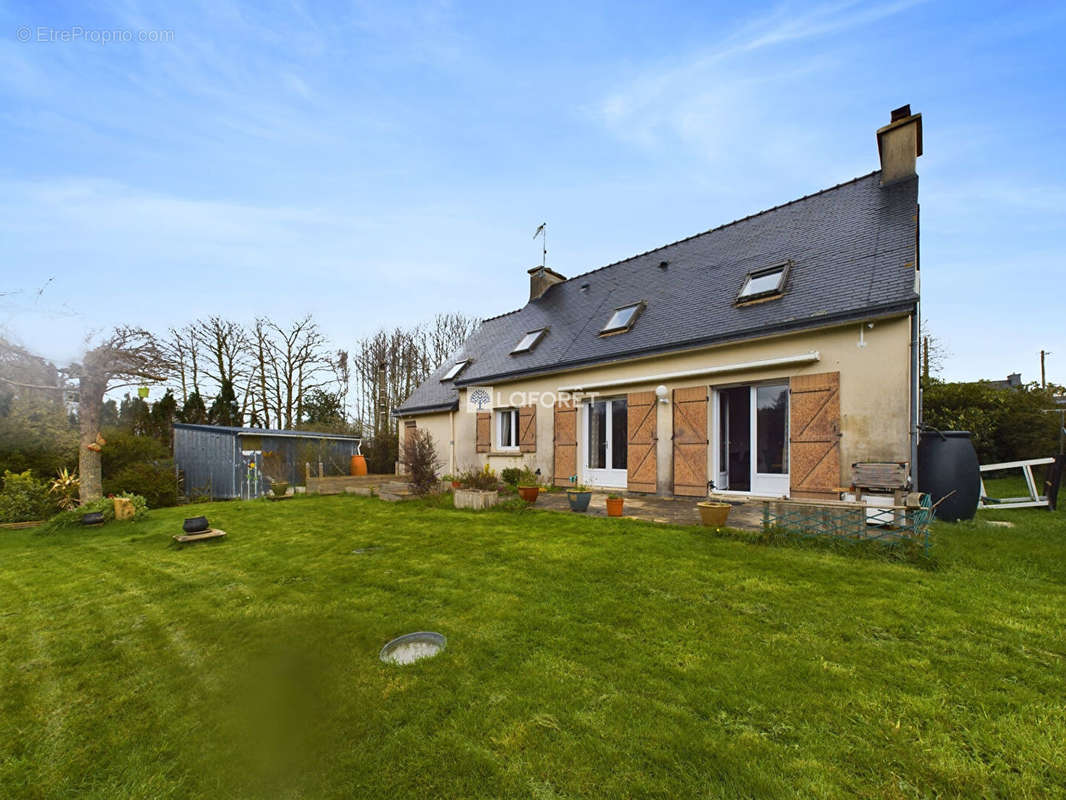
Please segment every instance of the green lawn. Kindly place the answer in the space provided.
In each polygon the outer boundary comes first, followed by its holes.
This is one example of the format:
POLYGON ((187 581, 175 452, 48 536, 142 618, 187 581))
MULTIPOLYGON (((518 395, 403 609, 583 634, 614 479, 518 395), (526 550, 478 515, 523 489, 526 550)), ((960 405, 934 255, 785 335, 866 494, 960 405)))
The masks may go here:
POLYGON ((975 523, 936 528, 933 568, 811 547, 760 545, 686 529, 546 512, 477 514, 352 496, 221 504, 152 512, 148 520, 48 535, 23 530, 0 533, 0 796, 20 798, 319 797, 1046 797, 1066 794, 1066 515, 1026 510, 989 515, 1019 523, 1011 530, 975 523), (432 660, 404 668, 377 661, 380 646, 398 634, 427 628, 448 636, 448 650, 432 660), (168 545, 183 516, 199 511, 230 533, 227 541, 175 550, 168 545))

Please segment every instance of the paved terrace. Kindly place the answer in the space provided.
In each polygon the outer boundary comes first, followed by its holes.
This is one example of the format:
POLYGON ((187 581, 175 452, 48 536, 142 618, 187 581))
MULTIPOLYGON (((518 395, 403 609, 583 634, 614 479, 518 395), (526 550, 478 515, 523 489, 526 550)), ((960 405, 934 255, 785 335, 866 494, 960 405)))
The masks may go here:
MULTIPOLYGON (((628 518, 654 522, 681 525, 700 525, 700 516, 696 505, 700 498, 666 498, 637 495, 623 495, 625 499, 623 515, 628 518)), ((734 502, 728 521, 728 527, 755 530, 762 530, 762 505, 757 502, 734 502)), ((536 507, 572 514, 565 491, 542 493, 536 502, 536 507)), ((593 516, 606 516, 606 492, 593 491, 590 504, 585 514, 593 516)))

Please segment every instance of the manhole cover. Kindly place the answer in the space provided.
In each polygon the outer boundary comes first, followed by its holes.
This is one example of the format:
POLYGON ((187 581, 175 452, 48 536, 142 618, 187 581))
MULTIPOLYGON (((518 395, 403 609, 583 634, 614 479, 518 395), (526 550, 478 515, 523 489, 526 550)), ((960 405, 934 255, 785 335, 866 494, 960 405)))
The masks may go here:
POLYGON ((435 656, 446 647, 446 638, 440 634, 433 632, 416 632, 401 636, 387 643, 382 649, 379 656, 382 662, 403 665, 410 664, 416 661, 435 656))

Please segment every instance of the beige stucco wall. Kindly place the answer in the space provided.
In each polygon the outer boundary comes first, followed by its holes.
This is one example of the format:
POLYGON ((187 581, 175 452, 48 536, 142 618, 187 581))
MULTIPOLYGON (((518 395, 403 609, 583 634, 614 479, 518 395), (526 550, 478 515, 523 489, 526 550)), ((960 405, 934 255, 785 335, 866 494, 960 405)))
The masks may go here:
MULTIPOLYGON (((714 387, 789 378, 793 375, 839 371, 841 418, 841 485, 848 485, 851 463, 862 460, 909 461, 910 319, 906 316, 879 320, 863 330, 864 347, 859 347, 860 323, 665 356, 600 365, 590 368, 492 385, 493 393, 506 399, 513 393, 556 392, 562 387, 625 379, 625 385, 594 390, 604 397, 654 389, 660 383, 671 389, 703 385, 714 387), (808 364, 759 368, 719 375, 655 381, 654 377, 660 374, 801 355, 813 351, 819 352, 819 360, 808 364)), ((466 411, 466 390, 462 391, 459 412, 415 416, 418 426, 429 429, 450 472, 487 463, 498 471, 504 467, 526 465, 540 470, 546 480, 553 476, 553 410, 538 406, 536 453, 475 453, 475 414, 466 411)), ((667 493, 672 483, 672 404, 658 405, 658 482, 661 493, 667 493)), ((715 439, 709 420, 708 474, 715 439)))

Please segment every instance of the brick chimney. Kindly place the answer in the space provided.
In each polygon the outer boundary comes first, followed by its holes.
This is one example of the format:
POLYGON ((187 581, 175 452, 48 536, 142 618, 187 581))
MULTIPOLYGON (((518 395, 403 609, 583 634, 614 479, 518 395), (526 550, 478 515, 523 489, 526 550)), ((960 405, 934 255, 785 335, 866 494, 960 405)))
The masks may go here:
POLYGON ((890 123, 876 131, 882 172, 881 185, 886 186, 916 175, 916 158, 922 155, 922 121, 921 114, 911 114, 909 103, 892 111, 890 123))
POLYGON ((537 299, 543 295, 551 286, 566 280, 564 276, 544 266, 537 266, 527 271, 530 276, 530 291, 529 300, 532 301, 537 299))

